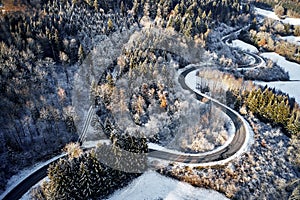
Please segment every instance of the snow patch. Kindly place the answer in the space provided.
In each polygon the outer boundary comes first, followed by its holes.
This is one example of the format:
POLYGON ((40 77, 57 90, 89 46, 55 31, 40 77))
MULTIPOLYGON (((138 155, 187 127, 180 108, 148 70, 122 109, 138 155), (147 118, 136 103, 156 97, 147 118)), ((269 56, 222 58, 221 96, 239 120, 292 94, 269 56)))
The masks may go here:
POLYGON ((124 199, 139 200, 143 199, 152 200, 158 199, 171 200, 181 200, 183 199, 188 200, 197 200, 201 199, 212 200, 228 200, 225 196, 220 193, 216 192, 216 191, 199 188, 194 187, 187 183, 181 182, 174 179, 163 176, 157 173, 158 172, 148 171, 138 178, 133 181, 130 185, 116 192, 107 199, 110 200, 117 200, 124 199))
POLYGON ((88 148, 86 149, 94 148, 101 144, 109 145, 111 144, 111 140, 109 139, 102 139, 104 140, 89 141, 84 141, 83 145, 82 143, 82 148, 88 148))
POLYGON ((284 82, 280 81, 276 82, 265 82, 255 81, 255 83, 263 86, 267 85, 269 87, 274 88, 280 90, 285 93, 289 94, 290 97, 294 97, 297 102, 300 103, 300 89, 299 91, 300 86, 300 82, 298 81, 294 81, 284 82))
POLYGON ((233 47, 236 47, 244 51, 253 53, 257 53, 259 52, 257 48, 254 46, 249 44, 237 39, 238 40, 233 40, 231 44, 229 43, 227 43, 233 47))
POLYGON ((280 37, 281 39, 293 44, 300 45, 300 36, 295 37, 297 36, 283 36, 285 37, 280 37))
MULTIPOLYGON (((274 52, 270 52, 268 53, 264 53, 260 54, 263 58, 269 59, 276 63, 286 71, 289 73, 290 79, 292 81, 284 82, 280 81, 274 82, 266 82, 256 81, 254 82, 263 86, 268 85, 269 87, 273 87, 283 92, 288 93, 291 97, 295 97, 296 101, 300 104, 300 82, 297 80, 300 80, 300 65, 294 62, 289 61, 284 57, 274 52)), ((242 48, 248 46, 246 49, 247 52, 247 48, 251 49, 256 47, 246 43, 244 44, 240 42, 235 42, 237 43, 232 43, 237 45, 233 47, 235 47, 242 48)), ((300 40, 300 37, 298 37, 288 36, 289 40, 300 40)))
POLYGON ((288 72, 291 80, 300 80, 300 65, 294 62, 288 61, 287 61, 285 57, 281 56, 278 54, 274 52, 270 52, 272 53, 262 53, 261 56, 265 58, 267 58, 275 62, 286 71, 288 72))
POLYGON ((286 24, 295 25, 300 25, 300 18, 289 18, 281 19, 272 11, 265 10, 260 8, 255 7, 254 9, 257 15, 259 15, 269 18, 280 21, 286 24))

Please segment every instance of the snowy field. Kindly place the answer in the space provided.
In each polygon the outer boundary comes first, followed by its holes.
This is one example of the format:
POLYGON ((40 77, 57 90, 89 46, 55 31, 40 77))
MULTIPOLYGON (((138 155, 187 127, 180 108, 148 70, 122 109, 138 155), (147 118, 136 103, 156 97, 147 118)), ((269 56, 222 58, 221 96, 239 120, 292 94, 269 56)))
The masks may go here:
POLYGON ((281 39, 293 44, 300 45, 300 36, 296 37, 297 36, 283 36, 285 37, 280 37, 281 39))
POLYGON ((149 171, 144 173, 143 175, 136 179, 130 184, 126 187, 114 193, 108 200, 123 200, 127 199, 134 200, 156 200, 160 199, 169 200, 197 200, 201 199, 210 200, 228 200, 225 196, 215 191, 206 189, 198 188, 194 187, 187 183, 181 182, 174 179, 163 176, 153 171, 149 171))
POLYGON ((270 11, 262 9, 255 7, 255 11, 257 15, 260 15, 265 17, 275 19, 273 20, 278 20, 286 24, 295 25, 300 25, 300 18, 291 18, 281 19, 272 11, 270 11))

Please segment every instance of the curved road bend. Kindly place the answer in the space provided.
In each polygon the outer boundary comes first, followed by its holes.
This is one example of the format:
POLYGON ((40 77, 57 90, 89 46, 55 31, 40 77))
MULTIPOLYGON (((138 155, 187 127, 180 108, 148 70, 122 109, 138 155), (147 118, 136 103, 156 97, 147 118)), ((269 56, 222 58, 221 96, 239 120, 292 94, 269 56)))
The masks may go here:
MULTIPOLYGON (((255 63, 250 65, 241 65, 237 68, 240 69, 251 69, 261 67, 265 65, 265 60, 261 57, 254 53, 243 51, 243 53, 247 54, 255 59, 255 63)), ((230 46, 228 41, 231 39, 236 38, 239 33, 243 30, 246 30, 250 27, 248 26, 245 27, 240 29, 236 31, 234 31, 228 34, 221 38, 221 41, 227 45, 230 46)))
MULTIPOLYGON (((177 154, 164 151, 156 151, 152 149, 149 149, 149 156, 155 158, 171 161, 184 163, 197 164, 201 164, 208 163, 225 160, 233 156, 242 148, 246 141, 247 133, 247 128, 241 116, 224 105, 217 101, 209 98, 210 103, 211 103, 218 108, 227 114, 232 120, 236 128, 236 131, 233 139, 229 145, 225 148, 221 149, 218 151, 211 154, 205 155, 197 154, 193 155, 189 154, 186 155, 182 154, 179 155, 177 154)), ((195 93, 197 99, 200 100, 205 97, 206 98, 208 97, 203 94, 194 91, 186 85, 185 81, 185 77, 191 72, 197 69, 196 67, 191 67, 180 74, 179 78, 179 82, 184 90, 188 90, 193 93, 195 93)))
POLYGON ((251 69, 255 68, 262 67, 265 65, 265 62, 263 58, 253 53, 247 52, 242 52, 246 54, 247 54, 255 59, 255 62, 249 66, 250 65, 239 65, 238 69, 240 70, 243 69, 251 69))
MULTIPOLYGON (((6 192, 3 197, 3 200, 18 200, 35 185, 40 181, 47 176, 47 171, 50 164, 52 164, 56 161, 66 156, 65 154, 62 155, 57 157, 46 162, 46 164, 30 174, 22 180, 13 188, 9 191, 5 191, 4 193, 6 192)), ((0 197, 1 199, 1 195, 0 197)))
POLYGON ((47 170, 49 166, 50 165, 46 165, 31 174, 19 184, 17 185, 9 192, 4 196, 3 200, 15 200, 19 199, 35 185, 41 180, 47 176, 47 170))
MULTIPOLYGON (((211 154, 205 155, 199 155, 181 154, 181 155, 174 153, 152 149, 149 149, 148 156, 154 158, 183 163, 197 164, 214 162, 228 159, 237 153, 243 146, 246 141, 247 129, 242 119, 242 117, 224 105, 215 100, 211 99, 210 100, 212 104, 220 109, 228 115, 232 120, 236 128, 236 132, 234 137, 231 143, 227 147, 220 150, 211 154)), ((19 199, 33 186, 41 180, 47 176, 47 170, 50 165, 59 159, 55 159, 34 172, 27 177, 23 180, 15 187, 6 194, 3 198, 3 200, 15 200, 19 199)), ((197 99, 199 100, 205 97, 210 98, 203 94, 195 92, 185 84, 185 77, 191 72, 197 69, 195 66, 184 71, 179 77, 179 83, 181 84, 182 88, 190 91, 196 94, 197 99)), ((83 128, 84 132, 86 132, 87 128, 83 128)), ((88 121, 92 117, 87 117, 88 121)))

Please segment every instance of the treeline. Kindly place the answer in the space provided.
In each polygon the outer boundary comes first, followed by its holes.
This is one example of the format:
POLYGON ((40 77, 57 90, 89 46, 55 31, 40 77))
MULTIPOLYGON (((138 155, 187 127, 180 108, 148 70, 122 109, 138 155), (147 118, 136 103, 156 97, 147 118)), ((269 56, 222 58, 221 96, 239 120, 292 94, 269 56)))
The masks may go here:
POLYGON ((251 29, 256 30, 262 31, 274 34, 277 35, 275 34, 282 36, 287 36, 291 35, 298 36, 300 35, 300 26, 298 25, 291 25, 287 23, 284 23, 280 21, 269 18, 265 18, 262 23, 258 24, 256 20, 256 18, 254 18, 251 25, 251 29))
POLYGON ((270 122, 274 125, 278 125, 284 128, 287 133, 291 135, 299 135, 300 129, 300 110, 296 104, 294 99, 291 99, 286 95, 278 93, 271 89, 266 87, 265 89, 258 88, 257 90, 252 90, 244 99, 245 103, 251 112, 252 112, 256 115, 261 119, 265 121, 270 122))
POLYGON ((278 16, 282 16, 286 15, 290 17, 300 17, 300 2, 297 0, 285 0, 281 1, 267 0, 258 0, 254 2, 255 5, 259 7, 269 7, 273 8, 275 12, 278 16))
POLYGON ((269 122, 273 125, 282 127, 286 134, 291 135, 299 136, 300 130, 300 109, 294 98, 290 98, 288 95, 266 87, 264 88, 250 84, 245 84, 242 79, 236 79, 233 75, 225 74, 217 70, 205 70, 198 72, 200 89, 204 88, 212 94, 213 98, 218 99, 225 104, 237 110, 243 111, 244 114, 250 111, 251 112, 263 121, 269 122), (221 85, 219 80, 223 80, 221 85))
POLYGON ((286 57, 288 61, 289 60, 295 62, 300 63, 300 49, 299 45, 288 42, 282 39, 279 39, 281 40, 274 38, 273 40, 273 36, 269 33, 261 31, 258 32, 254 30, 250 30, 251 43, 258 47, 259 48, 261 47, 267 51, 273 51, 284 57, 286 57))
POLYGON ((255 115, 263 121, 268 122, 275 126, 279 126, 283 128, 284 132, 290 136, 294 135, 298 136, 300 132, 300 110, 298 105, 293 98, 289 98, 289 96, 266 87, 264 89, 260 88, 254 88, 250 91, 246 91, 242 93, 236 91, 230 90, 227 94, 232 93, 231 98, 233 96, 236 100, 236 109, 240 109, 244 105, 255 115))
MULTIPOLYGON (((84 154, 78 146, 70 144, 74 147, 69 148, 68 157, 61 159, 49 167, 48 172, 49 181, 45 181, 37 188, 32 191, 32 198, 41 200, 42 199, 102 199, 113 193, 114 191, 127 185, 132 180, 137 177, 147 169, 146 161, 147 161, 145 154, 127 154, 122 151, 117 143, 114 143, 113 146, 107 146, 106 144, 100 145, 97 148, 85 153, 84 154)), ((127 138, 126 142, 130 143, 130 138, 127 138)))
POLYGON ((211 1, 213 0, 206 1, 194 0, 169 0, 165 1, 159 0, 149 0, 143 1, 139 0, 135 0, 133 4, 133 16, 138 19, 144 16, 149 17, 157 22, 155 23, 164 27, 173 27, 177 31, 184 34, 189 37, 198 36, 203 36, 210 29, 213 22, 222 22, 234 26, 240 22, 244 20, 242 16, 246 16, 249 11, 249 6, 242 6, 241 1, 237 0, 211 1))
MULTIPOLYGON (((97 35, 103 35, 108 34, 116 29, 122 29, 125 25, 128 29, 132 22, 126 21, 126 17, 118 13, 105 14, 108 10, 99 9, 102 4, 95 4, 96 8, 89 6, 89 4, 82 2, 81 3, 72 1, 67 1, 63 2, 54 0, 55 1, 46 1, 41 4, 41 8, 36 11, 34 10, 30 13, 14 13, 2 16, 0 17, 1 23, 0 40, 4 42, 9 46, 13 46, 20 50, 30 50, 35 55, 35 59, 31 59, 34 61, 48 57, 53 59, 56 63, 71 64, 76 63, 79 58, 83 58, 84 53, 92 47, 91 39, 97 35)), ((105 4, 105 7, 112 7, 110 6, 105 4)))

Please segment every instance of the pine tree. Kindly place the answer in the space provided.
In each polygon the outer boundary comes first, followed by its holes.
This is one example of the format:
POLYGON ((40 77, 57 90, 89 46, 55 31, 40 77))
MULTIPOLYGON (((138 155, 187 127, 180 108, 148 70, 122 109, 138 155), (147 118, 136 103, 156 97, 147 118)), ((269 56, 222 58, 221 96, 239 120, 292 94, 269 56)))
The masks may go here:
POLYGON ((180 30, 181 26, 182 21, 181 23, 181 17, 178 15, 177 15, 174 20, 174 24, 173 22, 174 25, 173 26, 175 30, 176 31, 180 31, 181 29, 180 30))
POLYGON ((287 122, 290 116, 289 117, 290 113, 290 109, 289 107, 288 100, 286 99, 282 101, 281 101, 279 105, 278 106, 277 121, 278 123, 283 125, 286 126, 287 124, 287 122))
POLYGON ((82 45, 80 44, 78 51, 78 59, 81 63, 82 62, 85 56, 84 50, 82 45))
POLYGON ((106 77, 107 84, 108 84, 111 89, 114 87, 114 82, 113 78, 111 74, 108 74, 106 77))
POLYGON ((93 0, 85 0, 87 4, 91 7, 93 6, 93 0))
POLYGON ((290 118, 289 119, 286 127, 288 131, 291 135, 295 135, 300 132, 300 125, 299 116, 299 112, 298 112, 294 110, 293 111, 290 118))
POLYGON ((257 98, 256 91, 258 90, 251 90, 251 91, 248 96, 246 102, 247 106, 250 110, 251 112, 255 113, 257 104, 258 103, 257 98))
POLYGON ((176 15, 180 14, 181 16, 181 10, 182 10, 179 4, 177 4, 174 9, 175 15, 176 15))
POLYGON ((167 26, 165 27, 174 27, 174 17, 172 16, 170 16, 168 22, 167 21, 167 26))
POLYGON ((149 0, 145 0, 143 14, 144 12, 144 16, 149 17, 150 15, 150 7, 149 0))
POLYGON ((126 12, 126 9, 123 1, 121 1, 120 9, 122 16, 125 16, 126 12))
POLYGON ((192 37, 193 35, 193 23, 191 18, 189 17, 188 16, 185 26, 186 27, 182 30, 184 30, 184 35, 187 37, 192 37))
POLYGON ((99 7, 98 2, 98 0, 94 0, 93 6, 96 11, 98 11, 99 7))
POLYGON ((208 21, 209 20, 212 20, 212 11, 210 10, 207 16, 208 21))
POLYGON ((81 162, 80 165, 80 172, 79 170, 80 177, 79 182, 80 187, 78 188, 79 190, 79 194, 78 198, 81 199, 90 199, 92 197, 93 193, 90 186, 91 184, 91 178, 89 170, 86 166, 84 162, 81 162))
POLYGON ((139 9, 140 5, 138 0, 134 0, 133 6, 132 11, 133 9, 133 16, 136 20, 138 17, 139 13, 139 9))
POLYGON ((61 159, 55 164, 50 166, 48 170, 48 177, 50 180, 48 183, 44 184, 45 194, 48 200, 53 198, 56 199, 70 199, 70 177, 72 177, 72 170, 70 170, 70 166, 68 162, 68 161, 61 159))
POLYGON ((265 116, 263 116, 269 119, 272 119, 274 115, 275 115, 274 110, 273 108, 275 99, 275 95, 274 93, 270 91, 271 97, 270 95, 268 103, 265 109, 265 116))
POLYGON ((202 14, 201 18, 203 19, 201 20, 206 20, 207 15, 206 14, 205 10, 202 14))
POLYGON ((98 197, 101 195, 102 191, 102 185, 106 184, 105 180, 105 176, 103 172, 103 167, 102 169, 101 165, 97 159, 95 150, 90 150, 92 151, 88 153, 87 158, 86 165, 89 171, 90 176, 90 180, 91 182, 89 187, 93 192, 92 198, 97 197, 98 197))
POLYGON ((114 27, 114 26, 113 22, 111 18, 109 18, 107 24, 107 28, 109 32, 113 31, 114 27))

